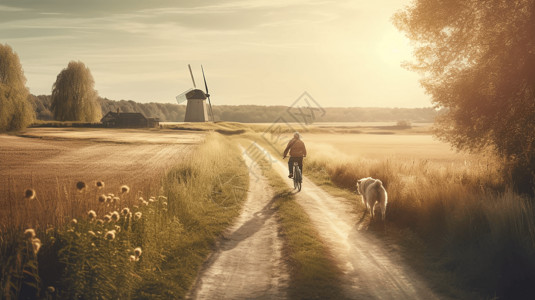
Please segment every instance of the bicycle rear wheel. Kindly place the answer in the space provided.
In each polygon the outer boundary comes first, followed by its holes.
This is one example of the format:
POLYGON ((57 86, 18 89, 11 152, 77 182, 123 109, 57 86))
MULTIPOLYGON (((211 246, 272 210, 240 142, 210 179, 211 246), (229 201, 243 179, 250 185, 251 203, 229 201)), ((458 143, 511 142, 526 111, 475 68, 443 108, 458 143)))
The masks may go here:
POLYGON ((294 171, 294 189, 296 189, 299 191, 301 191, 302 183, 302 174, 300 168, 297 166, 295 166, 294 171))

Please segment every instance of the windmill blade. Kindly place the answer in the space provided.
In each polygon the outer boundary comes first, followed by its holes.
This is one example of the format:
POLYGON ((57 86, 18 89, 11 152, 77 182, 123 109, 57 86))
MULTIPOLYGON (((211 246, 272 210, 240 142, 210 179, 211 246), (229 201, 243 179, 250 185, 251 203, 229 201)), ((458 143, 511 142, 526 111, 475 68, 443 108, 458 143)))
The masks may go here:
POLYGON ((212 118, 213 123, 215 120, 213 114, 212 106, 211 104, 210 97, 206 80, 203 67, 201 64, 201 68, 205 85, 206 92, 206 96, 208 99, 210 109, 210 113, 212 118))
POLYGON ((194 78, 190 64, 188 64, 188 66, 192 80, 194 88, 196 88, 196 86, 194 78))
POLYGON ((201 68, 203 76, 205 86, 206 94, 209 95, 209 93, 206 80, 203 67, 201 64, 201 68))
POLYGON ((186 94, 187 94, 192 91, 195 90, 191 88, 189 89, 177 96, 176 97, 177 103, 180 104, 186 101, 187 99, 186 94))

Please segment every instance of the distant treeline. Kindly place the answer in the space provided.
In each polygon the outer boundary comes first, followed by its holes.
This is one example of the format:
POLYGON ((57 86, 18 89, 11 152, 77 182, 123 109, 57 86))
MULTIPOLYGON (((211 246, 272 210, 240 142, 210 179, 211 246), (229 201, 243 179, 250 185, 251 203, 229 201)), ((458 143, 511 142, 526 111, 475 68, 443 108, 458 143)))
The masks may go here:
MULTIPOLYGON (((368 122, 372 121, 383 122, 395 122, 403 120, 414 122, 433 122, 437 112, 432 107, 422 108, 332 108, 326 107, 323 112, 315 109, 313 122, 368 122)), ((123 100, 117 101, 104 98, 98 98, 102 111, 102 115, 118 109, 122 112, 141 112, 147 117, 157 117, 163 122, 180 122, 184 120, 186 105, 182 105, 167 103, 138 103, 131 100, 123 100)), ((213 112, 216 120, 248 123, 270 123, 282 116, 288 116, 286 112, 288 108, 284 106, 269 106, 247 105, 232 106, 228 105, 213 105, 213 112)), ((35 109, 37 120, 53 120, 53 114, 50 109, 51 99, 50 95, 42 95, 38 96, 30 95, 29 99, 35 109)), ((298 109, 293 109, 293 115, 297 117, 298 109)), ((303 113, 310 115, 310 111, 304 109, 303 113)))

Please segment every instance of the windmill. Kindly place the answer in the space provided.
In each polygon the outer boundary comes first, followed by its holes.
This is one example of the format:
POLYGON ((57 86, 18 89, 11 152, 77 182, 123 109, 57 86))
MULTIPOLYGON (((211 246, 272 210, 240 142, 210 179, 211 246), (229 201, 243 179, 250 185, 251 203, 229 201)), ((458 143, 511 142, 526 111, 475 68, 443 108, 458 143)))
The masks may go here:
POLYGON ((190 65, 188 65, 194 88, 190 88, 181 94, 175 97, 179 104, 187 100, 186 112, 184 122, 204 122, 209 121, 208 108, 210 113, 211 121, 214 121, 210 98, 203 68, 201 64, 206 93, 200 89, 197 89, 192 70, 190 65), (205 99, 209 99, 208 100, 209 107, 207 107, 205 99))

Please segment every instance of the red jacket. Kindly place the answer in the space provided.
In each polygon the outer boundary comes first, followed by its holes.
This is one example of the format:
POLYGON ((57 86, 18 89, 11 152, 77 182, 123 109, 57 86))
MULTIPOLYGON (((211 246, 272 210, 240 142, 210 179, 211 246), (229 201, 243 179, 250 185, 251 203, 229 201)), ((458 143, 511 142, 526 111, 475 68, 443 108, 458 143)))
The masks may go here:
POLYGON ((299 139, 293 138, 288 144, 284 152, 283 156, 286 157, 289 150, 290 157, 303 157, 307 155, 306 149, 305 145, 303 141, 299 139))

